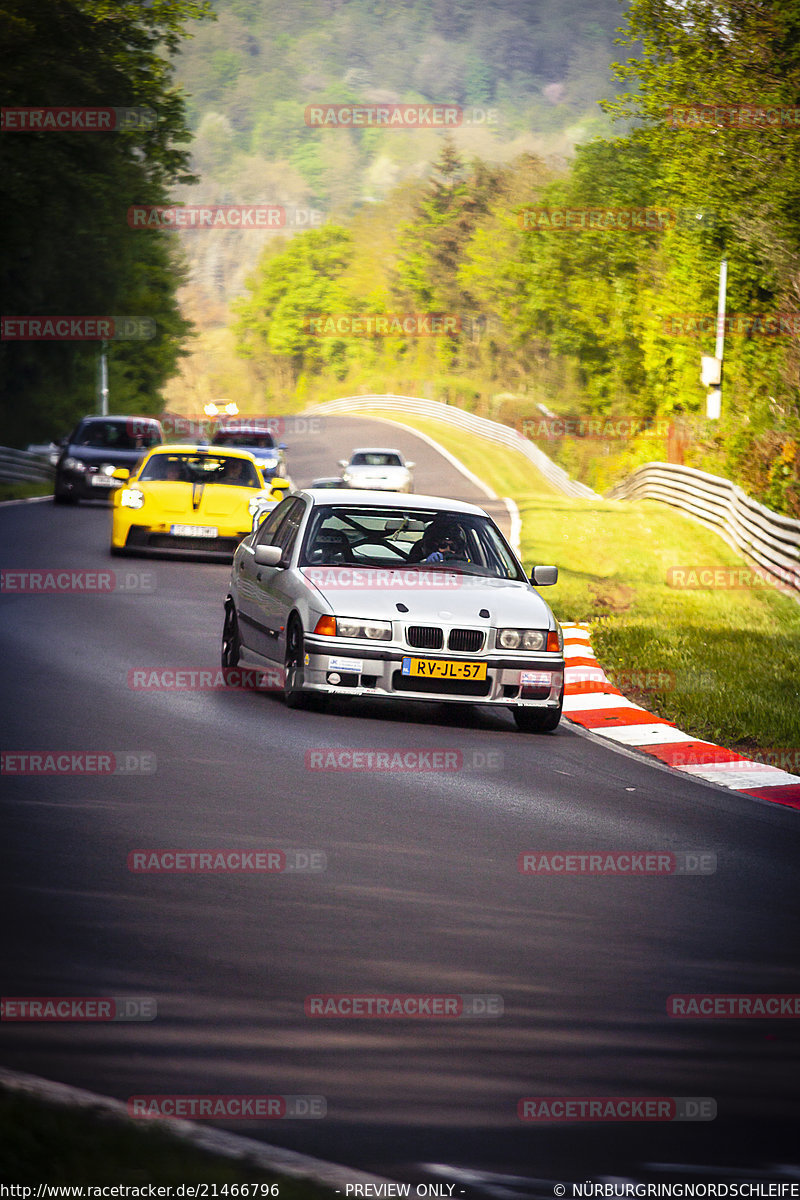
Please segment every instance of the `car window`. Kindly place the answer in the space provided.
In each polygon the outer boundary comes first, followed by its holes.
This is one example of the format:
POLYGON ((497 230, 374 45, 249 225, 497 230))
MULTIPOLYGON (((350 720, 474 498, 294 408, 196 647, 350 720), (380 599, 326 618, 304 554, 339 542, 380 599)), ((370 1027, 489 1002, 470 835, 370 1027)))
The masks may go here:
POLYGON ((74 436, 74 444, 95 449, 129 450, 133 451, 144 449, 161 442, 160 432, 156 425, 145 426, 140 418, 131 418, 131 421, 93 421, 79 427, 74 436))
POLYGON ((260 433, 242 433, 233 431, 219 430, 214 433, 212 440, 212 445, 227 446, 243 449, 275 449, 274 437, 268 432, 260 433))
POLYGON ((142 481, 158 480, 162 481, 209 485, 223 484, 231 486, 261 489, 262 484, 254 464, 246 459, 230 456, 207 454, 179 453, 160 453, 152 456, 145 465, 140 477, 142 481))
POLYGON ((299 506, 300 518, 302 519, 303 502, 296 497, 287 497, 279 503, 275 509, 268 515, 259 527, 254 543, 258 545, 284 545, 277 539, 292 510, 299 506))
POLYGON ((360 452, 353 455, 351 459, 351 465, 356 466, 403 466, 399 454, 374 452, 360 452))
POLYGON ((297 500, 289 511, 286 517, 277 530, 272 544, 280 547, 282 551, 282 561, 288 561, 291 556, 293 548, 299 532, 305 510, 305 506, 301 500, 297 500))
POLYGON ((380 567, 397 566, 451 568, 466 572, 523 582, 525 578, 500 533, 488 517, 449 511, 416 510, 374 506, 320 505, 309 522, 300 559, 301 566, 349 564, 380 567))

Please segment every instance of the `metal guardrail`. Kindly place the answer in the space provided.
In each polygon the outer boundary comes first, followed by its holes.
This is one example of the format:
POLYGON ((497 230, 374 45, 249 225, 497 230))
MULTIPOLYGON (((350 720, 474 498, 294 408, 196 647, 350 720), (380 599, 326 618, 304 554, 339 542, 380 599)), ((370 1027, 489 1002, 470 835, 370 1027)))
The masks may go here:
POLYGON ((13 449, 0 446, 0 482, 34 482, 51 481, 54 477, 54 467, 46 455, 13 449))
POLYGON ((750 497, 732 482, 696 469, 674 464, 654 462, 639 467, 630 476, 613 487, 608 494, 608 499, 655 499, 681 509, 719 534, 734 549, 745 555, 788 587, 800 591, 800 521, 774 512, 750 497))
POLYGON ((585 485, 573 479, 532 442, 508 426, 466 412, 460 408, 436 401, 399 395, 366 394, 341 398, 312 407, 306 412, 323 414, 350 413, 378 408, 387 412, 396 412, 400 415, 416 415, 442 421, 495 443, 503 445, 524 455, 553 486, 564 494, 572 497, 597 498, 597 494, 585 485))

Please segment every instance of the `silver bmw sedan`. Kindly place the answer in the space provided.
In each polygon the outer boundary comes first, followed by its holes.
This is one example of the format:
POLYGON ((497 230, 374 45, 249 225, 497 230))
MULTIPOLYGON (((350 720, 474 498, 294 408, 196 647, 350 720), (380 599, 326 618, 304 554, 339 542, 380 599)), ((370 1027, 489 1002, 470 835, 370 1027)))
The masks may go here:
POLYGON ((493 520, 480 507, 444 498, 329 489, 311 489, 286 497, 236 550, 226 603, 222 643, 222 669, 260 668, 279 680, 288 707, 304 708, 315 694, 510 706, 519 730, 554 731, 561 717, 564 681, 563 637, 557 620, 536 589, 557 581, 557 567, 535 566, 529 578, 493 520))

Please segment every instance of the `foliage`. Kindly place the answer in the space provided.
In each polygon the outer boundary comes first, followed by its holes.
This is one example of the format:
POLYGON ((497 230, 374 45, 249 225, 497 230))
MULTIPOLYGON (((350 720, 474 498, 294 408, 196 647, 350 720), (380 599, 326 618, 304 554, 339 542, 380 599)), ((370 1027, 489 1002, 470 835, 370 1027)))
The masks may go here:
MULTIPOLYGON (((0 34, 6 105, 146 108, 158 115, 154 127, 97 133, 27 132, 4 134, 0 143, 0 174, 5 182, 1 225, 7 242, 0 275, 6 313, 17 315, 132 315, 155 319, 157 332, 153 341, 112 344, 109 356, 109 383, 113 406, 120 411, 159 411, 158 389, 175 367, 187 325, 178 312, 174 294, 182 274, 169 238, 128 228, 125 212, 132 203, 165 204, 170 184, 189 177, 182 103, 171 83, 168 55, 174 52, 187 22, 206 13, 202 0, 158 0, 145 7, 130 0, 112 4, 109 0, 4 0, 0 9, 0 34)), ((5 341, 2 346, 3 371, 8 382, 4 394, 4 441, 22 444, 64 431, 79 415, 94 408, 97 343, 5 341)))

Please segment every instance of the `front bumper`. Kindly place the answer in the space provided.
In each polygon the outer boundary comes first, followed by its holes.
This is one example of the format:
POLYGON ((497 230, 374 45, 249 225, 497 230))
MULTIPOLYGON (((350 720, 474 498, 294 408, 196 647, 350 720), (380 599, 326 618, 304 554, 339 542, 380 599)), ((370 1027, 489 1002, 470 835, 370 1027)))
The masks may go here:
POLYGON ((218 529, 219 536, 212 538, 171 535, 167 525, 152 526, 132 523, 125 528, 115 525, 112 547, 134 553, 195 557, 199 554, 229 561, 243 538, 249 535, 250 530, 236 531, 218 529))
POLYGON ((350 695, 436 701, 441 700, 476 704, 554 708, 560 706, 564 680, 564 660, 561 655, 541 653, 525 656, 495 653, 474 656, 450 653, 445 654, 395 648, 378 649, 374 644, 362 646, 331 646, 330 639, 306 634, 304 644, 303 688, 327 694, 350 695), (486 680, 454 680, 402 675, 403 658, 423 658, 429 661, 481 662, 486 664, 486 680), (522 686, 525 674, 536 677, 536 686, 522 686))
POLYGON ((78 500, 110 500, 116 490, 123 486, 121 481, 98 471, 86 472, 79 472, 63 469, 57 472, 54 488, 56 494, 78 500))

